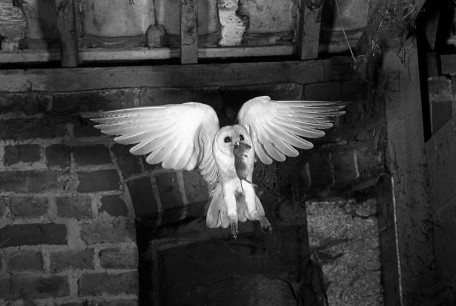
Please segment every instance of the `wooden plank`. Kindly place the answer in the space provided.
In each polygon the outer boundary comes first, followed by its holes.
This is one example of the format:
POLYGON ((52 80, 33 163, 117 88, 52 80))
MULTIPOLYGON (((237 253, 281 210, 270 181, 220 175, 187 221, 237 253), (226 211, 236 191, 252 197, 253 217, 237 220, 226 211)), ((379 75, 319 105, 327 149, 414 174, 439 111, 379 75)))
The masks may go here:
POLYGON ((314 59, 318 58, 319 42, 320 33, 321 15, 323 1, 310 1, 302 0, 298 2, 299 26, 296 39, 297 45, 297 52, 298 58, 302 60, 309 59, 314 59))
POLYGON ((440 56, 440 60, 441 66, 440 64, 441 70, 441 74, 444 75, 455 75, 456 73, 456 54, 443 54, 441 55, 440 56))
POLYGON ((237 86, 251 84, 293 83, 306 84, 320 82, 327 82, 352 79, 354 75, 351 59, 345 56, 323 60, 244 63, 190 65, 129 66, 115 67, 56 69, 22 69, 0 70, 0 91, 17 92, 30 90, 37 91, 78 91, 98 89, 150 87, 168 87, 237 86))
POLYGON ((76 10, 76 0, 55 0, 57 23, 57 28, 59 35, 60 43, 61 63, 63 67, 75 67, 79 64, 78 31, 77 20, 78 22, 78 13, 76 10))
POLYGON ((380 45, 389 44, 391 40, 406 39, 410 36, 415 36, 415 34, 411 34, 416 28, 414 25, 416 19, 423 7, 425 0, 416 0, 412 2, 405 2, 393 0, 378 0, 370 13, 370 16, 366 26, 359 40, 355 49, 357 54, 365 54, 369 52, 368 50, 375 45, 380 45), (389 16, 385 17, 385 12, 388 12, 389 16), (390 22, 390 20, 395 20, 395 22, 390 22))
POLYGON ((401 305, 401 282, 399 269, 401 264, 398 260, 398 247, 397 226, 395 219, 397 211, 393 177, 389 174, 384 174, 379 179, 375 187, 375 196, 377 203, 377 217, 379 232, 379 240, 382 282, 383 286, 383 305, 401 305))
POLYGON ((43 50, 23 49, 25 50, 13 51, 0 51, 0 65, 5 64, 13 64, 18 63, 22 64, 33 63, 44 63, 56 61, 60 61, 61 56, 59 50, 43 50))
POLYGON ((436 271, 432 268, 434 262, 433 245, 431 233, 432 231, 427 179, 427 170, 425 162, 425 148, 419 70, 416 43, 414 39, 410 39, 403 44, 398 43, 383 49, 381 75, 377 77, 385 81, 382 86, 383 94, 377 97, 385 104, 387 140, 386 155, 386 167, 392 175, 394 183, 393 187, 396 205, 395 226, 397 230, 398 258, 400 265, 398 273, 400 288, 402 305, 433 305, 432 296, 420 294, 435 285, 436 271), (400 55, 404 54, 405 58, 400 55))
MULTIPOLYGON (((101 49, 93 48, 91 49, 80 49, 79 54, 80 63, 100 62, 111 61, 123 61, 160 60, 180 57, 180 50, 176 48, 139 48, 124 50, 126 49, 101 49)), ((294 44, 285 44, 283 45, 259 46, 231 47, 209 48, 198 48, 198 58, 218 58, 274 56, 289 56, 295 54, 296 48, 294 44)), ((0 51, 0 64, 29 63, 43 63, 51 61, 60 61, 60 53, 55 50, 22 50, 20 51, 0 51)))
POLYGON ((427 78, 431 77, 435 77, 439 76, 440 65, 436 53, 428 52, 430 53, 426 53, 427 73, 427 78))
POLYGON ((283 45, 257 46, 231 47, 209 48, 198 48, 198 58, 220 58, 243 57, 249 57, 272 56, 289 56, 295 54, 296 50, 295 44, 287 44, 283 45))
MULTIPOLYGON (((456 216, 456 131, 456 116, 449 121, 426 143, 426 154, 429 172, 430 198, 432 205, 434 244, 438 271, 443 283, 446 284, 454 280, 454 276, 456 272, 456 262, 454 259, 456 256, 456 224, 454 221, 456 216)), ((439 294, 444 296, 444 291, 439 294)))
POLYGON ((150 49, 146 48, 136 48, 131 50, 119 49, 99 49, 95 48, 93 49, 85 49, 80 51, 80 58, 81 62, 89 63, 90 62, 96 62, 123 61, 121 62, 129 61, 154 60, 159 60, 175 58, 179 58, 180 54, 179 49, 175 48, 154 48, 150 49))
POLYGON ((180 0, 180 40, 181 62, 183 64, 192 64, 197 63, 198 59, 198 19, 197 0, 180 0))

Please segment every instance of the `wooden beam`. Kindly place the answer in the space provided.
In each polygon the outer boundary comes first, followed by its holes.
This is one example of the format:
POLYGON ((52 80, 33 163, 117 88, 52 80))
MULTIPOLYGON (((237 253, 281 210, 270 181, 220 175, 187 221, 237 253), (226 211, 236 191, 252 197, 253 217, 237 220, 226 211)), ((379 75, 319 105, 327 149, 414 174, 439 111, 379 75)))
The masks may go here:
POLYGON ((151 87, 168 87, 237 86, 253 84, 293 83, 306 84, 320 82, 329 82, 353 79, 354 74, 351 59, 345 56, 322 60, 270 62, 246 63, 215 64, 181 65, 135 66, 59 69, 6 69, 0 70, 0 91, 13 92, 19 92, 28 90, 57 92, 66 91, 78 91, 100 89, 151 87))
POLYGON ((298 6, 299 26, 296 39, 297 45, 297 52, 298 58, 302 60, 309 59, 314 59, 318 58, 319 43, 322 5, 322 0, 302 0, 298 2, 298 6))
POLYGON ((377 219, 379 231, 379 241, 381 268, 381 272, 383 288, 383 305, 402 305, 401 300, 401 280, 399 276, 400 263, 398 260, 398 247, 397 226, 395 218, 397 211, 395 199, 394 181, 392 175, 388 174, 383 174, 379 179, 375 187, 375 195, 377 203, 377 219))
POLYGON ((440 55, 440 60, 441 74, 444 75, 455 75, 456 73, 456 54, 444 54, 440 55))
POLYGON ((366 26, 355 48, 356 54, 366 54, 373 45, 382 45, 383 40, 401 39, 405 41, 410 35, 410 32, 415 30, 414 22, 415 24, 416 19, 423 7, 425 0, 416 0, 407 5, 409 2, 405 2, 393 0, 378 0, 370 13, 369 11, 370 16, 366 26))
MULTIPOLYGON (((141 48, 127 49, 105 49, 91 48, 89 49, 83 49, 79 50, 79 59, 80 63, 115 61, 130 62, 135 61, 171 59, 180 57, 180 50, 177 48, 141 48)), ((258 46, 232 47, 208 48, 198 48, 198 58, 219 58, 273 56, 290 56, 295 54, 296 50, 295 44, 286 44, 282 45, 258 46)), ((59 61, 61 57, 59 51, 55 50, 37 50, 28 49, 17 51, 4 51, 0 52, 0 64, 29 63, 43 63, 53 61, 59 61)))
MULTIPOLYGON (((456 116, 449 121, 426 143, 426 151, 429 174, 430 196, 432 207, 434 243, 438 273, 443 285, 433 287, 440 290, 435 294, 441 297, 441 305, 445 304, 444 297, 452 297, 452 288, 446 285, 453 281, 456 270, 456 243, 456 227, 454 221, 456 217, 456 151, 456 116)), ((447 299, 446 304, 452 304, 447 299)))
POLYGON ((198 15, 197 0, 180 0, 180 40, 181 62, 183 64, 192 64, 197 63, 198 59, 198 15))
POLYGON ((382 66, 379 78, 384 86, 380 89, 383 94, 377 96, 378 103, 385 103, 387 141, 386 148, 386 167, 392 175, 395 207, 394 224, 397 234, 397 256, 399 264, 398 279, 393 281, 401 285, 398 289, 401 294, 399 305, 433 305, 432 296, 421 294, 434 286, 437 275, 433 267, 434 261, 430 207, 427 179, 427 169, 425 161, 425 148, 419 70, 416 42, 413 38, 403 43, 399 40, 390 40, 397 44, 385 45, 382 56, 382 66))
POLYGON ((77 24, 79 16, 76 10, 76 0, 55 0, 57 23, 57 29, 59 34, 60 42, 61 63, 63 67, 76 67, 79 63, 78 33, 77 24))

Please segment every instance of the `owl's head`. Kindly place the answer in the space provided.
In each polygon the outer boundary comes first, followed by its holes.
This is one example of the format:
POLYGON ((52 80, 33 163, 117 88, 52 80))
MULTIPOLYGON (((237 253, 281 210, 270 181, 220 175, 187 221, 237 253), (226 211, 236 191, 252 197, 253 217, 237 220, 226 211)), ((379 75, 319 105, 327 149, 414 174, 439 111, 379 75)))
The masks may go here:
POLYGON ((233 155, 233 148, 240 143, 241 139, 240 134, 232 127, 234 126, 225 126, 218 131, 215 137, 214 143, 214 147, 225 154, 231 156, 233 155))

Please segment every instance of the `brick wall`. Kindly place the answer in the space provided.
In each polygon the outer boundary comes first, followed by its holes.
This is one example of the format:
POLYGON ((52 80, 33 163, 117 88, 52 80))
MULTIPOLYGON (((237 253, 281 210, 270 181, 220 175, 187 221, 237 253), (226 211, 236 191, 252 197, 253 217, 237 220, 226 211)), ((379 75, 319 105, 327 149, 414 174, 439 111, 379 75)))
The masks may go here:
MULTIPOLYGON (((0 93, 0 303, 13 301, 34 302, 39 305, 81 305, 85 303, 109 305, 136 305, 138 297, 138 254, 134 220, 146 222, 150 228, 173 223, 186 219, 204 217, 207 200, 207 187, 197 171, 173 172, 145 163, 145 158, 132 156, 127 147, 113 143, 111 138, 101 135, 83 115, 93 111, 191 101, 198 101, 212 105, 219 115, 222 124, 226 124, 234 118, 240 102, 259 95, 268 95, 276 99, 324 99, 352 101, 347 114, 338 121, 338 130, 328 132, 328 137, 315 141, 316 149, 302 153, 301 157, 267 167, 259 165, 255 175, 261 193, 274 190, 285 195, 290 185, 297 186, 307 197, 327 199, 326 211, 310 210, 328 219, 341 209, 339 201, 341 197, 353 197, 373 185, 377 176, 383 172, 382 130, 372 113, 366 111, 366 90, 357 80, 337 83, 260 85, 243 87, 175 88, 144 88, 51 93, 39 92, 0 93)), ((278 211, 279 217, 291 223, 295 213, 292 208, 283 205, 278 211)), ((366 253, 374 262, 379 250, 366 245, 366 253)), ((380 279, 374 270, 370 287, 380 288, 380 279)), ((340 277, 355 272, 344 269, 338 271, 340 277)), ((315 240, 326 240, 326 228, 315 240)), ((344 215, 356 225, 357 215, 344 215)), ((341 250, 342 255, 352 256, 353 251, 341 250)), ((378 299, 379 291, 372 288, 374 300, 378 299)), ((369 221, 371 231, 376 225, 374 221, 369 221)), ((355 200, 350 205, 365 205, 355 200)), ((365 295, 363 301, 371 301, 365 295)))

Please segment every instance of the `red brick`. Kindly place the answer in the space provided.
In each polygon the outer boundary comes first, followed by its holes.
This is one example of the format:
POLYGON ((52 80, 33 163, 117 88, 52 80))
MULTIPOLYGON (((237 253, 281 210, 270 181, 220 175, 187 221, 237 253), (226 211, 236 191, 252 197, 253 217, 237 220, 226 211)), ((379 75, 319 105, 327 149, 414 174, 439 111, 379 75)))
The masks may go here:
POLYGON ((102 135, 102 133, 97 129, 93 127, 96 123, 88 119, 82 119, 75 122, 74 121, 74 126, 73 130, 74 136, 78 138, 85 137, 98 137, 102 135))
POLYGON ((64 224, 47 223, 45 224, 26 224, 8 225, 0 229, 0 244, 3 247, 46 244, 53 245, 62 245, 67 243, 67 229, 64 224))
POLYGON ((25 140, 30 139, 41 138, 46 139, 59 137, 63 137, 66 132, 66 121, 57 118, 45 117, 47 118, 17 119, 19 118, 13 119, 0 120, 0 139, 25 140))
POLYGON ((6 264, 8 272, 14 272, 35 271, 43 271, 43 262, 41 252, 38 251, 20 250, 11 254, 7 257, 6 264))
POLYGON ((354 152, 352 151, 345 151, 341 152, 333 153, 332 157, 334 176, 335 181, 336 185, 341 186, 345 186, 349 184, 354 182, 358 177, 357 167, 354 152))
POLYGON ((0 278, 0 299, 4 299, 7 300, 11 298, 10 294, 11 290, 11 282, 10 277, 6 278, 6 277, 4 278, 0 278))
POLYGON ((138 276, 136 271, 134 272, 129 272, 117 274, 99 273, 82 274, 79 283, 79 296, 95 296, 102 295, 103 293, 115 295, 126 294, 138 294, 138 276))
POLYGON ((64 189, 65 183, 63 180, 59 180, 60 172, 58 171, 34 171, 18 171, 0 172, 0 191, 24 193, 36 193, 50 191, 59 191, 64 189))
POLYGON ((123 199, 116 195, 112 195, 108 196, 104 196, 100 199, 102 204, 99 210, 101 212, 105 212, 111 216, 116 217, 123 216, 127 216, 128 214, 128 209, 123 199))
POLYGON ((70 158, 71 150, 69 146, 58 144, 54 144, 47 147, 46 147, 45 151, 46 163, 48 167, 54 167, 52 166, 63 167, 69 167, 70 165, 70 158))
POLYGON ((309 84, 304 86, 305 99, 309 100, 324 101, 336 101, 341 100, 342 92, 342 87, 340 82, 330 82, 326 83, 321 83, 309 84))
POLYGON ((221 123, 230 123, 235 121, 238 111, 244 103, 248 100, 258 96, 270 96, 273 100, 302 99, 302 86, 295 84, 267 84, 269 85, 246 86, 225 88, 222 90, 223 106, 225 111, 225 115, 228 117, 230 122, 223 122, 223 117, 221 117, 221 123))
POLYGON ((59 217, 65 217, 78 219, 78 220, 86 218, 91 218, 93 215, 92 210, 91 199, 86 197, 78 197, 57 197, 56 200, 57 209, 57 213, 59 217))
POLYGON ((10 199, 5 197, 0 197, 0 219, 3 218, 6 212, 6 208, 8 205, 10 201, 10 199))
POLYGON ((162 209, 166 210, 170 208, 179 207, 183 205, 182 196, 177 182, 176 173, 164 173, 156 175, 156 180, 158 188, 160 198, 162 205, 162 209))
POLYGON ((133 269, 137 268, 138 262, 138 252, 136 248, 108 248, 100 251, 99 255, 102 268, 109 269, 133 269))
POLYGON ((133 89, 116 89, 118 90, 90 91, 81 92, 61 93, 57 93, 53 95, 52 111, 55 113, 64 114, 68 114, 91 111, 108 110, 112 110, 129 107, 133 107, 134 101, 137 97, 137 92, 133 89))
POLYGON ((79 166, 93 165, 108 164, 112 163, 110 155, 108 149, 104 145, 98 144, 100 145, 82 146, 78 146, 74 147, 74 156, 76 164, 79 166))
POLYGON ((193 101, 207 104, 213 107, 217 111, 221 109, 223 104, 220 93, 218 89, 209 89, 203 90, 199 89, 179 88, 144 88, 140 90, 139 101, 140 106, 149 106, 180 103, 193 101))
POLYGON ((11 285, 8 297, 11 299, 27 299, 38 298, 61 297, 66 296, 70 294, 69 284, 67 276, 58 276, 56 275, 48 277, 42 276, 18 275, 11 275, 11 285))
POLYGON ((16 146, 9 145, 5 146, 4 151, 4 165, 8 166, 14 164, 21 162, 35 162, 41 160, 41 149, 39 145, 35 144, 26 144, 24 145, 14 145, 16 146))
POLYGON ((119 300, 105 301, 103 302, 103 306, 134 306, 138 305, 138 301, 136 300, 129 300, 121 299, 123 300, 119 300))
POLYGON ((208 188, 207 184, 202 177, 200 173, 196 170, 192 171, 184 171, 183 174, 185 190, 187 198, 190 203, 206 202, 208 199, 208 188))
POLYGON ((72 250, 68 251, 54 252, 50 254, 50 271, 54 273, 58 273, 64 271, 68 269, 74 270, 89 269, 94 269, 94 250, 89 248, 84 250, 72 250))
POLYGON ((37 217, 42 216, 46 214, 49 206, 48 199, 46 198, 22 197, 12 197, 10 201, 10 209, 14 217, 37 217))
POLYGON ((0 113, 4 114, 10 112, 19 113, 23 113, 27 115, 32 115, 45 112, 51 99, 51 96, 47 94, 37 93, 2 93, 0 100, 0 113))
POLYGON ((154 214, 158 212, 158 207, 152 187, 151 180, 149 177, 143 177, 141 178, 132 180, 127 183, 131 197, 136 217, 154 214))
POLYGON ((120 186, 120 179, 118 175, 117 170, 97 170, 99 171, 85 172, 81 171, 77 172, 78 177, 80 182, 78 188, 77 186, 77 191, 83 193, 84 193, 113 190, 119 190, 120 186))
POLYGON ((130 178, 133 174, 137 174, 142 172, 141 161, 141 157, 133 155, 129 152, 130 146, 123 145, 117 144, 113 144, 112 150, 116 158, 118 166, 121 171, 123 178, 126 179, 130 178))
POLYGON ((112 300, 107 301, 105 300, 100 300, 98 297, 97 301, 93 301, 89 302, 87 301, 76 302, 72 302, 60 304, 56 304, 54 305, 65 306, 137 306, 139 302, 135 299, 131 299, 127 300, 128 299, 112 300))
POLYGON ((352 81, 347 81, 339 83, 341 84, 342 93, 341 96, 336 100, 347 101, 363 101, 367 100, 367 83, 363 82, 359 80, 350 80, 352 81))
POLYGON ((102 222, 95 222, 81 225, 81 232, 80 232, 82 240, 89 244, 104 243, 126 242, 130 242, 135 241, 135 230, 133 222, 121 221, 115 221, 110 223, 102 222))
POLYGON ((322 152, 318 152, 313 154, 309 161, 309 165, 311 180, 311 191, 319 191, 332 185, 333 183, 333 179, 331 167, 330 157, 328 153, 322 152))

